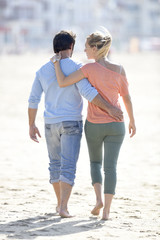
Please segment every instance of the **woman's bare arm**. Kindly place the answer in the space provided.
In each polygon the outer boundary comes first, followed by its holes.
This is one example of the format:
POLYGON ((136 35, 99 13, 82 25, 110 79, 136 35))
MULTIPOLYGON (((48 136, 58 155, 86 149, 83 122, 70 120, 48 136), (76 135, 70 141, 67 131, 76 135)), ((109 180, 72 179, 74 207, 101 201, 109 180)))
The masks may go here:
MULTIPOLYGON (((54 64, 56 75, 59 86, 60 87, 65 87, 73 84, 76 83, 86 77, 84 75, 83 73, 80 69, 72 73, 68 76, 65 76, 62 71, 60 65, 59 61, 56 61, 54 64)), ((52 59, 51 60, 52 62, 52 59)))
MULTIPOLYGON (((68 76, 66 77, 63 73, 60 67, 59 61, 58 59, 55 63, 52 57, 50 60, 54 63, 56 74, 57 80, 60 87, 65 87, 73 84, 81 80, 85 77, 81 70, 78 70, 74 72, 68 76)), ((109 103, 99 94, 92 100, 92 103, 109 113, 109 115, 116 119, 117 120, 122 120, 123 116, 123 112, 119 109, 115 107, 109 103)))
POLYGON ((129 120, 130 118, 129 127, 129 131, 130 137, 133 137, 136 133, 136 129, 134 117, 132 104, 130 95, 127 95, 122 97, 123 99, 123 101, 127 112, 128 114, 129 120))

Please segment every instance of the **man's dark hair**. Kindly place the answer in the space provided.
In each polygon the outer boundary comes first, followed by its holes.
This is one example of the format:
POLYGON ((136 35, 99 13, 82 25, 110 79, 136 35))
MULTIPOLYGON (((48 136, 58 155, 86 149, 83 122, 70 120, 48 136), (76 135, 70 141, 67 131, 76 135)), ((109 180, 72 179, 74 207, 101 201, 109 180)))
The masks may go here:
POLYGON ((56 34, 53 40, 53 49, 55 53, 59 53, 59 51, 70 49, 71 49, 71 44, 73 44, 73 48, 74 48, 75 42, 76 34, 75 34, 71 31, 60 31, 60 32, 56 34))

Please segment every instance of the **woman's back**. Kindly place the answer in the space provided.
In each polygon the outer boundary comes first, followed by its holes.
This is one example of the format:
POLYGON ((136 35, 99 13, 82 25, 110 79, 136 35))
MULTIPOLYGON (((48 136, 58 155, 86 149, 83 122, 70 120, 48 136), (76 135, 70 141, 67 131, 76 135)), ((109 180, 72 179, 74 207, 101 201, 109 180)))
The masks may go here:
MULTIPOLYGON (((128 84, 123 68, 120 66, 107 61, 102 65, 97 62, 87 64, 81 68, 82 71, 85 76, 90 82, 98 91, 102 96, 103 97, 113 105, 119 108, 120 108, 119 99, 119 95, 124 96, 128 94, 128 84)), ((115 119, 110 116, 109 115, 109 114, 105 112, 91 103, 89 103, 88 110, 88 114, 87 118, 89 122, 90 121, 94 123, 100 123, 115 122, 115 119)))
POLYGON ((105 61, 102 63, 100 64, 102 65, 106 68, 112 71, 120 74, 125 75, 124 70, 122 66, 123 65, 119 65, 110 61, 105 61))

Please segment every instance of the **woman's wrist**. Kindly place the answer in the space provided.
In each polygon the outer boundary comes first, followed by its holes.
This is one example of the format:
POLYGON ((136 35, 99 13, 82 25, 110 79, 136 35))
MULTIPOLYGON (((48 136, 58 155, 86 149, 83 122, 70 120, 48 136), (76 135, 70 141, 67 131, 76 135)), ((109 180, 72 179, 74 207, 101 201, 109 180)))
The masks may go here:
POLYGON ((130 118, 130 123, 136 124, 135 123, 135 119, 134 118, 130 118))

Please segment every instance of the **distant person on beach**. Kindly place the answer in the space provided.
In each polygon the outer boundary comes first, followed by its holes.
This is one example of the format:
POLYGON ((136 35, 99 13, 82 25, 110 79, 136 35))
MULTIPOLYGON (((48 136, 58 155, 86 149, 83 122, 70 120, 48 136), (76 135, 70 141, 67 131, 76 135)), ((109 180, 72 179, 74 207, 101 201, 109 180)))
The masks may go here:
MULTIPOLYGON (((57 81, 54 65, 51 61, 49 61, 37 71, 35 79, 33 83, 29 99, 29 106, 28 110, 29 122, 29 133, 30 137, 33 141, 38 142, 37 136, 41 137, 40 133, 35 124, 39 101, 40 102, 43 91, 45 95, 45 109, 44 113, 45 125, 45 136, 48 150, 49 160, 50 183, 52 184, 57 198, 57 204, 56 211, 62 217, 72 217, 68 211, 68 202, 75 179, 76 169, 76 164, 78 159, 83 126, 82 119, 82 111, 83 103, 81 95, 85 97, 90 102, 109 112, 107 113, 116 119, 122 119, 123 115, 122 111, 118 108, 110 104, 100 96, 95 88, 91 86, 87 79, 83 79, 83 80, 66 88, 60 88, 57 81)), ((64 73, 68 75, 77 70, 82 66, 74 62, 71 58, 75 42, 75 34, 66 31, 62 31, 56 35, 53 40, 53 44, 54 52, 58 54, 61 50, 61 66, 64 73)))
MULTIPOLYGON (((88 104, 88 110, 87 119, 85 123, 85 132, 90 158, 92 183, 96 194, 96 204, 91 213, 94 215, 99 215, 101 209, 104 205, 102 219, 107 221, 109 218, 110 209, 112 200, 115 193, 116 183, 117 179, 116 174, 117 161, 122 142, 124 138, 125 132, 124 119, 119 120, 114 118, 104 111, 90 102, 88 104), (101 175, 102 162, 104 167, 104 204, 103 203, 101 194, 102 182, 102 173, 101 175), (104 155, 103 152, 103 145, 104 147, 104 155)), ((129 129, 130 137, 134 136, 136 132, 136 129, 131 99, 128 88, 128 84, 124 68, 120 65, 110 62, 106 57, 110 48, 112 39, 110 34, 106 29, 104 34, 96 32, 87 37, 85 45, 85 51, 88 59, 94 59, 95 63, 89 63, 81 67, 80 69, 69 75, 63 69, 63 60, 59 61, 60 57, 64 54, 62 50, 58 56, 54 56, 53 59, 58 59, 54 63, 58 82, 60 87, 66 87, 79 82, 82 78, 87 78, 89 81, 105 99, 116 107, 120 108, 119 99, 119 94, 122 98, 129 117, 129 129)))

